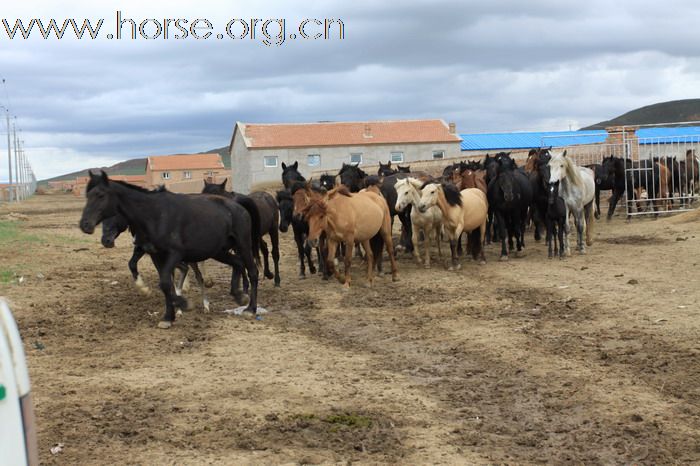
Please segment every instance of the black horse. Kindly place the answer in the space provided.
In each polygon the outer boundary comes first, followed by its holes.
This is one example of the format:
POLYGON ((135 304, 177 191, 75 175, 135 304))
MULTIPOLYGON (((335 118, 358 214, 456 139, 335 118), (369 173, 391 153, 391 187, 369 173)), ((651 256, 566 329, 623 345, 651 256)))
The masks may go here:
POLYGON ((516 165, 509 155, 504 153, 497 156, 495 164, 495 176, 493 172, 489 182, 487 194, 489 206, 493 208, 494 216, 497 221, 502 244, 501 259, 507 260, 509 251, 506 247, 506 230, 510 249, 513 249, 512 241, 515 236, 517 251, 520 252, 524 246, 524 231, 527 219, 528 209, 532 201, 532 188, 529 178, 521 171, 517 169, 516 165))
POLYGON ((327 174, 323 174, 320 178, 320 187, 325 190, 328 191, 332 190, 335 186, 335 176, 327 174))
POLYGON ((91 234, 102 220, 119 213, 127 220, 129 228, 143 243, 145 251, 149 253, 159 275, 160 286, 165 298, 165 311, 159 328, 170 328, 175 318, 175 308, 186 308, 186 301, 174 293, 172 279, 173 269, 182 262, 191 263, 203 261, 210 258, 232 266, 231 293, 239 304, 243 304, 243 295, 238 287, 241 276, 247 274, 251 287, 247 311, 256 313, 257 301, 258 272, 255 258, 259 253, 259 222, 254 204, 246 206, 222 196, 200 195, 196 196, 166 192, 152 192, 123 182, 111 181, 103 171, 100 176, 91 173, 87 189, 87 200, 79 225, 84 233, 91 234))
POLYGON ((283 161, 281 165, 283 170, 282 177, 282 181, 285 189, 290 189, 292 185, 296 182, 305 182, 306 180, 301 174, 298 170, 298 161, 296 161, 291 165, 287 166, 283 161))
POLYGON ((260 240, 260 249, 263 255, 264 275, 267 279, 274 279, 274 285, 279 288, 281 280, 279 273, 279 205, 273 196, 265 192, 254 192, 246 196, 239 193, 226 191, 226 179, 221 183, 210 183, 205 180, 205 184, 202 193, 226 196, 236 200, 243 198, 248 197, 253 201, 258 211, 260 224, 259 229, 261 235, 260 240), (269 262, 269 251, 266 243, 262 237, 267 234, 270 238, 272 248, 271 252, 274 266, 274 276, 270 269, 269 262))
POLYGON ((553 258, 553 249, 557 248, 552 246, 556 244, 555 235, 557 236, 559 257, 562 259, 565 251, 564 238, 567 226, 567 210, 565 202, 559 195, 559 181, 552 183, 548 183, 547 201, 546 210, 544 216, 547 230, 546 237, 548 248, 548 257, 553 258))
POLYGON ((612 155, 603 159, 599 170, 595 169, 595 174, 596 192, 595 196, 596 208, 596 219, 600 216, 599 198, 601 190, 612 190, 612 196, 609 203, 607 216, 607 220, 611 219, 613 215, 619 199, 625 194, 625 162, 623 158, 612 155))
POLYGON ((534 149, 530 151, 529 160, 533 165, 534 170, 528 173, 531 184, 532 192, 532 202, 530 210, 530 217, 534 224, 534 235, 535 241, 539 241, 541 238, 540 228, 544 225, 546 229, 545 215, 548 209, 549 185, 549 168, 548 163, 552 156, 547 148, 541 149, 534 149))
MULTIPOLYGON (((309 272, 314 275, 316 271, 311 254, 311 248, 307 243, 306 239, 308 235, 308 223, 300 216, 295 216, 293 212, 294 206, 292 194, 290 190, 282 190, 277 192, 276 199, 279 206, 280 218, 279 230, 287 233, 290 223, 292 226, 294 237, 297 248, 300 267, 299 278, 306 278, 305 257, 308 262, 309 272)), ((303 182, 296 185, 303 185, 303 182)))
POLYGON ((411 171, 410 166, 403 166, 397 165, 397 172, 400 173, 411 173, 411 171))

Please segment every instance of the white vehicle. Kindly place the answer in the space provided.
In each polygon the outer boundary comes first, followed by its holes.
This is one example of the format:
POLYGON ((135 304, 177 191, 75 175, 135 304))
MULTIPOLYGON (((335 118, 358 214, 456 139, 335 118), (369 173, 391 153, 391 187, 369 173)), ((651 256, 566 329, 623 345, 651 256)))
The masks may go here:
POLYGON ((6 302, 0 298, 0 448, 1 456, 0 461, 3 465, 34 466, 39 465, 34 413, 31 399, 29 377, 25 360, 25 355, 21 339, 14 319, 6 302))

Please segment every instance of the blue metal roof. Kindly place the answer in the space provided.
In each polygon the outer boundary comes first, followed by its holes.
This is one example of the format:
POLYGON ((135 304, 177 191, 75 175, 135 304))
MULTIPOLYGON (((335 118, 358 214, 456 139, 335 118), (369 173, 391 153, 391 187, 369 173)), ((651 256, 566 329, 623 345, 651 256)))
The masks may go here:
MULTIPOLYGON (((526 149, 544 146, 561 147, 579 144, 588 144, 601 143, 606 140, 607 134, 604 130, 581 130, 577 131, 523 132, 501 133, 459 134, 462 139, 461 151, 512 149, 526 149)), ((641 128, 636 132, 640 144, 686 142, 700 142, 700 127, 695 126, 691 127, 659 127, 641 128)))
POLYGON ((495 133, 473 134, 459 134, 462 139, 461 150, 527 149, 541 147, 542 145, 556 147, 560 147, 578 144, 590 144, 603 142, 607 136, 605 131, 587 131, 570 131, 536 132, 495 133))

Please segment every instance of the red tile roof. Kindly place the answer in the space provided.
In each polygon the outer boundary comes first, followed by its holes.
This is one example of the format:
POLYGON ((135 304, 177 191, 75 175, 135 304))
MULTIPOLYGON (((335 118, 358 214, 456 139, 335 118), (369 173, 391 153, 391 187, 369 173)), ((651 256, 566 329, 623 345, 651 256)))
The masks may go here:
POLYGON ((238 123, 238 128, 242 131, 247 148, 309 147, 386 144, 461 142, 457 134, 450 133, 448 124, 441 120, 405 120, 403 121, 341 122, 306 123, 298 124, 254 124, 238 123))
POLYGON ((214 153, 212 154, 194 154, 176 155, 154 156, 149 156, 147 165, 152 171, 175 170, 202 169, 223 169, 224 165, 219 154, 214 153))

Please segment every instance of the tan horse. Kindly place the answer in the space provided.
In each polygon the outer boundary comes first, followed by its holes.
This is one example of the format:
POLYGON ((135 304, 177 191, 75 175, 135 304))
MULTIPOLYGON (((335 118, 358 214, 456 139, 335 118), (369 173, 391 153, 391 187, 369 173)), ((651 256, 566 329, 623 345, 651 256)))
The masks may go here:
POLYGON ((370 286, 373 282, 374 255, 369 240, 380 233, 391 262, 392 280, 397 281, 397 270, 393 250, 393 243, 391 233, 391 219, 388 206, 383 197, 373 192, 368 191, 351 194, 345 185, 328 192, 328 198, 311 200, 303 212, 309 226, 308 240, 313 245, 318 244, 321 233, 325 232, 328 244, 327 266, 337 279, 343 283, 345 288, 349 288, 351 279, 350 274, 353 246, 357 242, 361 244, 365 252, 367 260, 367 279, 370 286), (334 265, 333 258, 340 243, 345 243, 345 254, 344 258, 345 276, 343 281, 334 265))
POLYGON ((449 184, 442 185, 435 183, 430 183, 423 188, 419 208, 423 212, 427 211, 431 206, 437 205, 443 213, 443 225, 450 241, 452 261, 449 270, 460 269, 456 253, 456 243, 463 231, 468 233, 470 248, 475 261, 479 256, 481 264, 486 263, 483 248, 483 243, 486 231, 486 224, 488 209, 486 194, 479 189, 473 188, 460 191, 453 185, 449 184))

